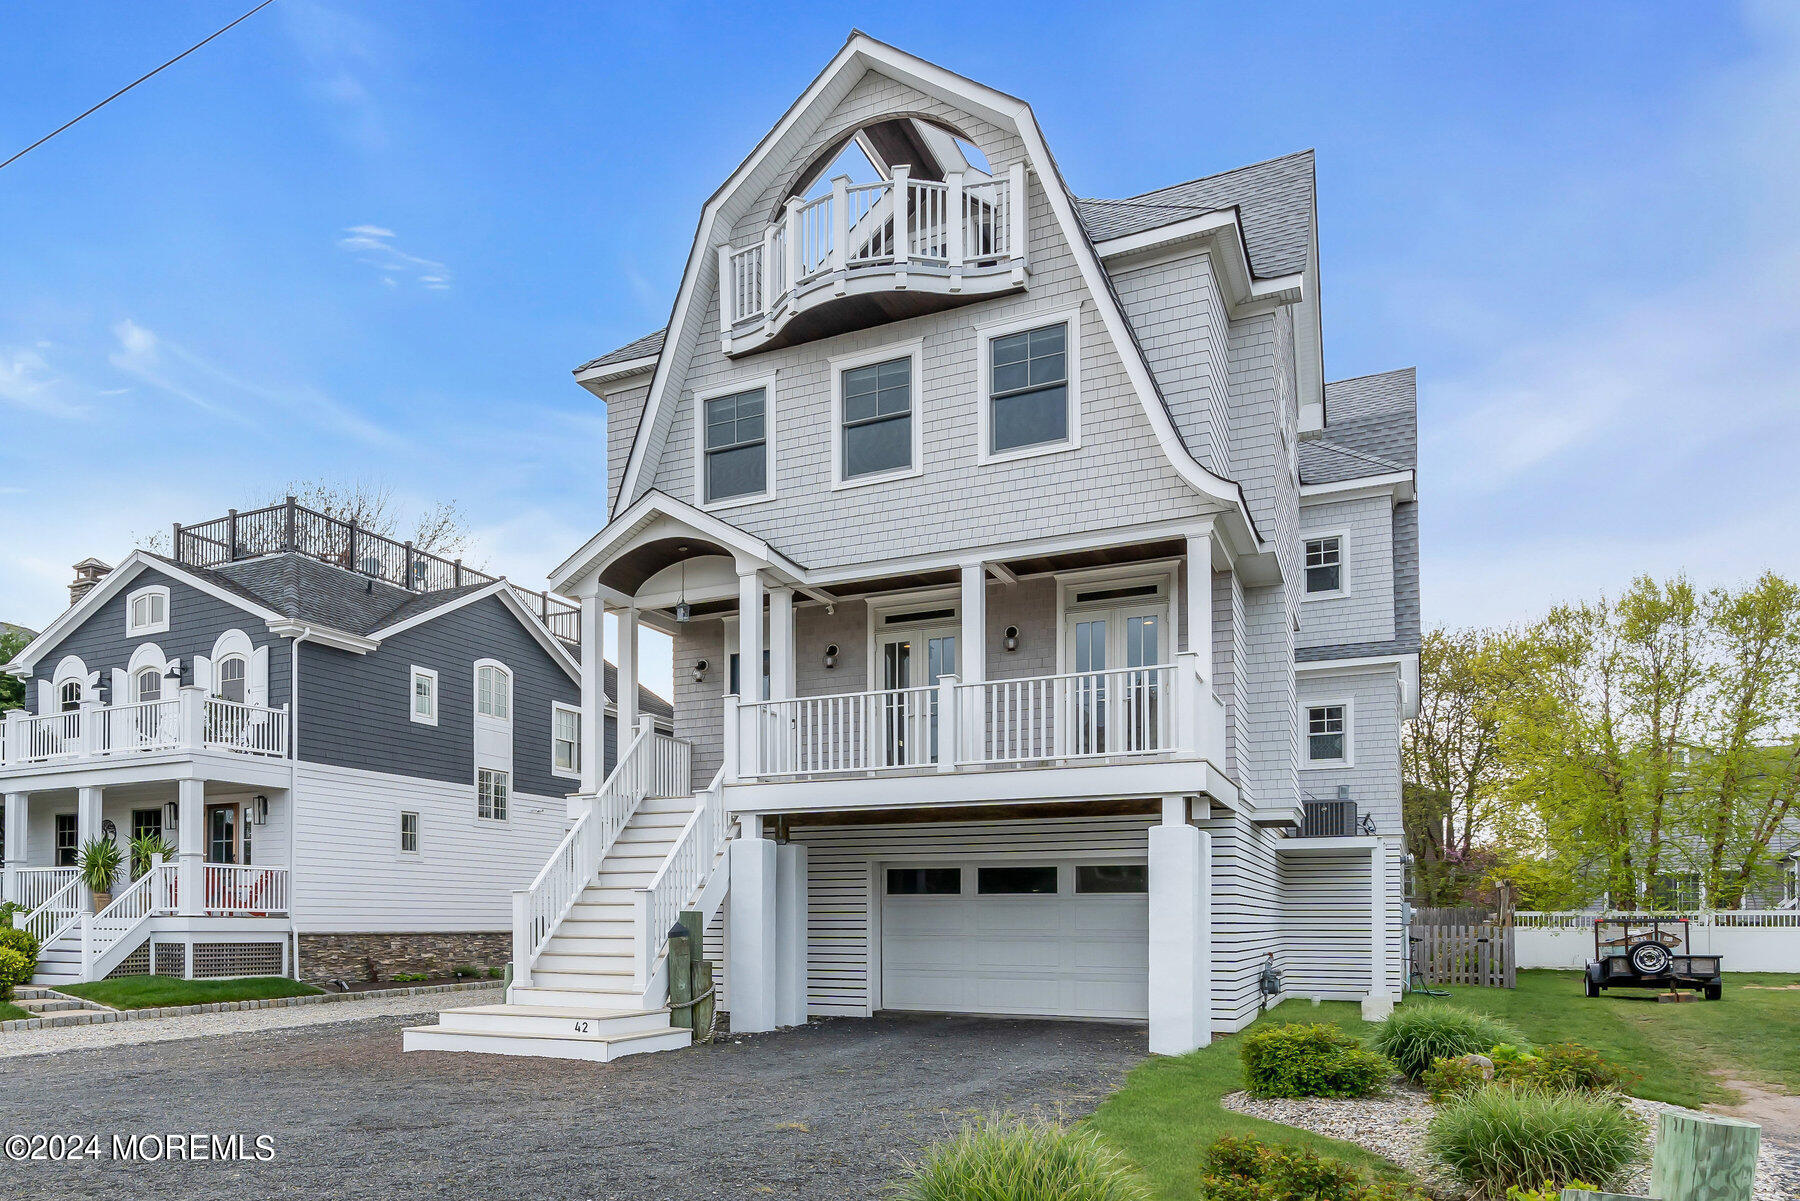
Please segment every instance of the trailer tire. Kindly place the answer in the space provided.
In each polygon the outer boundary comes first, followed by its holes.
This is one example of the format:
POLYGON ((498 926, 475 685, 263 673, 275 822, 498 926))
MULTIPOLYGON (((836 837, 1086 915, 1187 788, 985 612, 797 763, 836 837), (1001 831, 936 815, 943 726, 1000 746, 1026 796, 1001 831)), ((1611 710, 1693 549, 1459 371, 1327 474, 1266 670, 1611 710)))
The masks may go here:
POLYGON ((1705 999, 1709 1001, 1719 1001, 1722 997, 1722 984, 1715 983, 1706 985, 1704 991, 1705 999))

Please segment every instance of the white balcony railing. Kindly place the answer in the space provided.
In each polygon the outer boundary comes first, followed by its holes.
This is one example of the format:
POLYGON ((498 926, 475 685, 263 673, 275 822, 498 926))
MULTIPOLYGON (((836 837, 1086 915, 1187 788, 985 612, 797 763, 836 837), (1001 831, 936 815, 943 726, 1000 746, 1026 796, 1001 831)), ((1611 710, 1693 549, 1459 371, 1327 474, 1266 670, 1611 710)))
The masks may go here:
POLYGON ((265 757, 286 758, 289 744, 289 718, 286 705, 278 709, 206 696, 203 689, 189 687, 174 699, 126 703, 110 706, 89 703, 77 710, 36 716, 18 710, 8 714, 0 739, 0 766, 14 766, 185 749, 221 750, 265 757))
MULTIPOLYGON (((239 916, 259 916, 288 913, 288 874, 286 869, 236 865, 206 864, 203 869, 204 879, 203 891, 205 912, 210 915, 239 916)), ((166 903, 172 908, 178 899, 175 889, 171 889, 166 903)))
POLYGON ((692 813, 650 884, 635 893, 633 918, 634 982, 640 990, 648 986, 657 962, 666 951, 669 933, 681 911, 701 898, 712 879, 714 866, 725 845, 732 824, 724 808, 722 770, 698 797, 692 813))
POLYGON ((790 199, 781 219, 767 226, 759 242, 720 249, 721 293, 725 329, 775 313, 814 282, 834 274, 869 267, 941 269, 949 274, 1023 260, 1026 243, 1023 164, 1015 164, 1007 176, 970 182, 959 172, 944 181, 911 180, 907 166, 897 166, 891 179, 863 185, 851 184, 845 176, 834 180, 832 191, 811 201, 790 199))
POLYGON ((1198 655, 1183 652, 1175 663, 964 684, 947 675, 934 686, 754 702, 727 701, 726 757, 735 779, 760 779, 932 769, 982 768, 1167 757, 1204 759, 1225 770, 1225 709, 1198 671, 1198 655))

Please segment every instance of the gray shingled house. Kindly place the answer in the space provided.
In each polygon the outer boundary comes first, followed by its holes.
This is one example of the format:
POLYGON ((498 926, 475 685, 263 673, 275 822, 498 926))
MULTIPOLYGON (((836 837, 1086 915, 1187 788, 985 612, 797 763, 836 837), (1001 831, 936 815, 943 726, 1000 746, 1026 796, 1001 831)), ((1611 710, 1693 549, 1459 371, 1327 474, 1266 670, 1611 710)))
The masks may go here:
POLYGON ((697 913, 735 1032, 890 1009, 1146 1021, 1153 1051, 1181 1052, 1252 1021, 1270 993, 1356 999, 1378 1016, 1405 984, 1398 733, 1416 704, 1419 631, 1413 372, 1325 381, 1313 154, 1307 151, 1119 199, 1079 199, 1062 175, 1026 102, 857 33, 705 202, 667 327, 580 366, 575 379, 607 407, 610 520, 551 575, 591 631, 617 613, 623 693, 636 679, 635 631, 646 624, 674 638, 674 738, 640 733, 582 799, 576 825, 516 912, 510 999, 406 1034, 406 1046, 599 1059, 687 1043, 667 1019, 667 935, 678 913, 697 913))
MULTIPOLYGON (((277 974, 353 979, 506 961, 510 942, 509 890, 528 886, 568 825, 567 795, 579 789, 584 755, 579 627, 574 606, 288 503, 176 529, 170 556, 137 551, 115 571, 95 559, 78 565, 69 608, 5 668, 26 683, 28 709, 7 714, 0 746, 6 897, 25 907, 16 920, 43 939, 40 983, 148 972, 202 976, 277 974), (112 901, 97 914, 75 875, 78 852, 93 837, 124 844, 142 835, 160 836, 174 853, 157 869, 115 883, 112 901)), ((669 726, 669 705, 645 691, 636 710, 669 726)), ((617 743, 609 699, 600 742, 607 772, 617 743)))

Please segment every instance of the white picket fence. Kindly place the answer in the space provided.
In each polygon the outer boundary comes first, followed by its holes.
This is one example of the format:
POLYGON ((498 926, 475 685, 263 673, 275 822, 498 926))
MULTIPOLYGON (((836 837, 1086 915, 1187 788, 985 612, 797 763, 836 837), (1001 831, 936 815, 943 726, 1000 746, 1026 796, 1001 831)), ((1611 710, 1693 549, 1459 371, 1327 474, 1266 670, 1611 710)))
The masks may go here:
POLYGON ((1725 972, 1763 972, 1800 973, 1800 910, 1739 910, 1713 912, 1649 914, 1601 914, 1577 911, 1552 912, 1524 911, 1515 912, 1517 968, 1581 969, 1594 955, 1593 926, 1596 918, 1687 919, 1692 946, 1683 949, 1694 953, 1721 956, 1725 972))

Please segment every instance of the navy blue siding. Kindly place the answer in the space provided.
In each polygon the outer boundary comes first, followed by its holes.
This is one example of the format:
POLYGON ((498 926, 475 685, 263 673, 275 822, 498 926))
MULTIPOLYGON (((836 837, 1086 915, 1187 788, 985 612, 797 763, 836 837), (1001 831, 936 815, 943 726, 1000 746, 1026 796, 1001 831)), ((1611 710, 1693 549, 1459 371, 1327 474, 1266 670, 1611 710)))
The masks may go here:
POLYGON ((474 663, 480 658, 498 659, 513 671, 513 788, 518 792, 557 796, 577 791, 577 781, 550 773, 551 702, 579 705, 580 688, 497 597, 487 597, 384 640, 376 652, 362 655, 306 643, 301 648, 298 757, 311 762, 469 784, 473 782, 474 663), (414 665, 439 673, 439 722, 434 727, 410 719, 410 669, 414 665))
MULTIPOLYGON (((265 619, 153 569, 146 569, 133 578, 118 595, 110 598, 45 653, 36 665, 26 698, 27 708, 37 710, 37 680, 52 680, 58 663, 69 654, 79 656, 89 671, 102 671, 102 681, 111 687, 113 669, 125 670, 139 644, 155 643, 167 658, 180 658, 187 682, 193 682, 193 657, 199 655, 210 656, 218 636, 230 629, 243 630, 255 648, 269 647, 268 703, 277 708, 288 701, 290 665, 287 642, 268 633, 265 619), (126 636, 128 598, 134 590, 157 583, 169 587, 169 630, 164 633, 133 637, 126 636)), ((131 699, 108 696, 113 703, 131 699)))

